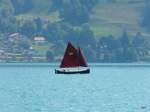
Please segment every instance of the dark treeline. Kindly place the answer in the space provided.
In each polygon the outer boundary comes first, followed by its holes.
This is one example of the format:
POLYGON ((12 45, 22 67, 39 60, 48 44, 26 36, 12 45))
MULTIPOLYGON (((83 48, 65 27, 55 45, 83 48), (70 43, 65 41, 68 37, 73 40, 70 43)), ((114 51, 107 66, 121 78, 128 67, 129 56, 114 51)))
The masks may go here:
POLYGON ((97 45, 98 49, 98 61, 103 62, 131 62, 144 61, 148 55, 149 49, 149 44, 145 38, 139 33, 138 33, 133 37, 128 36, 127 32, 123 32, 122 36, 120 38, 116 38, 112 36, 111 36, 100 38, 97 45))

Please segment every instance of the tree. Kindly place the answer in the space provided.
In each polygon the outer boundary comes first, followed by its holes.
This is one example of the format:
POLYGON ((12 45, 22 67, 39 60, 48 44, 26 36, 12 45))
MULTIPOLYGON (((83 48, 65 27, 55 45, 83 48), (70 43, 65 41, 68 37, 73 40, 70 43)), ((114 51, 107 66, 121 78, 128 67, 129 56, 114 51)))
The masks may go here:
POLYGON ((107 0, 108 3, 116 3, 118 1, 116 0, 107 0))
POLYGON ((74 25, 76 25, 88 22, 89 17, 88 16, 88 11, 86 7, 82 6, 78 0, 74 1, 76 0, 70 0, 70 2, 65 3, 64 2, 63 7, 60 11, 60 16, 64 18, 64 21, 66 21, 74 25))
POLYGON ((18 43, 18 46, 21 48, 25 49, 29 49, 30 47, 30 43, 28 39, 26 38, 21 38, 18 43))
POLYGON ((132 46, 129 39, 127 32, 123 32, 123 34, 120 41, 121 41, 121 45, 123 49, 122 48, 123 52, 123 56, 122 61, 125 62, 132 62, 137 61, 137 56, 138 56, 135 48, 133 47, 132 46))
POLYGON ((24 35, 28 35, 26 36, 31 37, 35 35, 37 29, 36 24, 32 21, 28 21, 30 20, 26 21, 25 21, 22 26, 21 25, 20 32, 24 35))
POLYGON ((124 59, 123 57, 123 62, 136 62, 138 59, 138 55, 135 49, 136 48, 130 47, 128 47, 128 48, 124 50, 123 55, 124 59))
POLYGON ((124 49, 130 46, 130 43, 128 35, 126 31, 124 31, 120 40, 121 44, 124 49))
POLYGON ((138 48, 145 47, 146 42, 145 41, 145 40, 140 32, 139 31, 133 39, 132 42, 133 47, 138 48))
POLYGON ((43 30, 43 20, 42 22, 41 18, 37 18, 32 21, 35 23, 36 27, 36 34, 38 35, 42 34, 43 30))
POLYGON ((95 50, 92 50, 94 49, 90 47, 92 46, 86 46, 88 47, 83 46, 85 47, 82 47, 84 53, 87 60, 87 61, 92 62, 96 62, 96 54, 95 50))
POLYGON ((142 26, 149 30, 150 30, 150 20, 149 22, 150 18, 150 12, 149 14, 150 10, 150 2, 147 0, 146 3, 146 4, 145 8, 143 12, 143 14, 142 18, 143 16, 142 21, 142 26))
POLYGON ((63 0, 52 0, 52 8, 55 10, 60 9, 62 6, 63 0))
POLYGON ((61 0, 64 1, 60 3, 61 2, 59 2, 61 5, 60 10, 59 8, 60 13, 60 17, 64 18, 64 21, 71 23, 73 25, 81 25, 79 24, 87 23, 88 22, 90 13, 93 7, 94 7, 98 0, 61 0))
POLYGON ((100 59, 100 61, 105 62, 119 62, 123 59, 121 59, 123 53, 121 52, 123 51, 121 47, 119 39, 115 39, 114 37, 110 35, 111 36, 105 37, 103 37, 98 40, 97 50, 98 54, 97 52, 98 57, 102 57, 102 56, 104 57, 100 59))
POLYGON ((15 14, 25 13, 32 9, 33 7, 33 5, 32 0, 11 0, 12 3, 15 9, 15 14))
POLYGON ((46 32, 44 33, 46 36, 48 40, 48 41, 53 42, 55 42, 59 40, 63 37, 63 32, 61 26, 61 24, 59 23, 48 23, 46 30, 46 32))
POLYGON ((51 51, 47 51, 46 56, 47 61, 50 62, 54 61, 54 57, 51 51))
POLYGON ((9 33, 13 32, 17 30, 16 25, 17 24, 16 21, 15 17, 13 15, 14 13, 14 9, 12 5, 10 0, 0 0, 0 4, 1 2, 0 7, 0 32, 3 33, 8 33, 9 31, 9 33))

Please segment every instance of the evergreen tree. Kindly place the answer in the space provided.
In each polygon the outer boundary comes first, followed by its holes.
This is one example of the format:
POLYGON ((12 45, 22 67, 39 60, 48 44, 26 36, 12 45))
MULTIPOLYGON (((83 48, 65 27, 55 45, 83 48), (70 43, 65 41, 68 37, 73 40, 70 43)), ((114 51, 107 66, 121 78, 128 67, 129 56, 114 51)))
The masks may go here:
POLYGON ((26 13, 27 12, 33 8, 33 4, 32 0, 11 0, 12 3, 15 9, 15 14, 26 13))
POLYGON ((20 32, 24 35, 25 35, 31 38, 31 37, 35 35, 36 33, 37 28, 35 22, 33 21, 25 21, 22 26, 21 25, 20 32))
POLYGON ((54 61, 54 57, 51 51, 47 51, 46 55, 46 59, 49 63, 50 62, 54 61))
POLYGON ((142 18, 143 16, 142 22, 142 26, 148 29, 149 31, 150 29, 150 20, 149 22, 150 18, 150 12, 149 14, 150 10, 150 2, 148 1, 146 1, 146 5, 144 11, 143 10, 143 14, 142 18))
POLYGON ((129 40, 128 33, 125 31, 124 31, 120 40, 121 42, 121 44, 124 49, 130 46, 130 41, 129 40))
POLYGON ((37 35, 41 35, 43 31, 43 21, 39 18, 34 19, 33 21, 36 25, 36 33, 37 35))
POLYGON ((97 2, 97 0, 62 0, 62 2, 57 2, 59 1, 55 2, 60 5, 61 3, 61 7, 59 9, 60 13, 60 17, 65 19, 63 20, 67 22, 68 22, 74 25, 79 25, 85 23, 87 23, 89 19, 89 15, 92 9, 95 5, 97 2))
POLYGON ((17 29, 17 25, 16 27, 17 23, 15 17, 13 16, 14 12, 14 9, 12 5, 10 0, 0 0, 0 32, 2 33, 6 33, 10 32, 8 33, 15 32, 17 29))
POLYGON ((132 42, 133 47, 137 48, 141 48, 145 46, 146 42, 141 33, 139 31, 133 39, 132 42))

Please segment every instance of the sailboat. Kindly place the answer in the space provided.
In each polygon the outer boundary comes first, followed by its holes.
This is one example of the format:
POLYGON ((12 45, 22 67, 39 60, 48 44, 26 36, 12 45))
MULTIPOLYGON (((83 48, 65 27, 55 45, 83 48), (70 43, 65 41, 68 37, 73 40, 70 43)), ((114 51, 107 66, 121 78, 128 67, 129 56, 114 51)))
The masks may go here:
POLYGON ((80 47, 76 48, 70 43, 72 42, 68 42, 68 43, 63 59, 59 68, 55 69, 55 73, 58 74, 85 74, 90 73, 90 70, 88 66, 82 53, 82 51, 80 47))

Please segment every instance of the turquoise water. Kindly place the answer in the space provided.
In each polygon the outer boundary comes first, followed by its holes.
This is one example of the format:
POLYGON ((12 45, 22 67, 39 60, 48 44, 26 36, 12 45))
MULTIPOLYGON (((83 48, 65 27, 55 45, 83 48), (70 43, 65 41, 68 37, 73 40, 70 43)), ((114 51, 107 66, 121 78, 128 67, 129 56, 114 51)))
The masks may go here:
POLYGON ((54 66, 56 65, 51 66, 48 64, 28 64, 24 65, 20 64, 2 64, 0 67, 0 112, 150 112, 150 65, 138 65, 120 64, 122 65, 116 64, 117 65, 112 64, 106 65, 108 64, 100 65, 96 64, 91 66, 91 73, 87 75, 54 75, 54 66))

